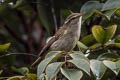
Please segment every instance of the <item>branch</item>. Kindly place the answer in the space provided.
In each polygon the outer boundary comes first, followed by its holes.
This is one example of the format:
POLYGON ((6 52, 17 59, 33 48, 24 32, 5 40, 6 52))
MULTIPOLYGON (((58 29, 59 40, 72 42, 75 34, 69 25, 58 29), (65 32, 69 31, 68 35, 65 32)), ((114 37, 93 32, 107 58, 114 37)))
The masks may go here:
POLYGON ((51 1, 51 11, 53 15, 53 18, 55 27, 55 31, 59 30, 57 28, 57 22, 55 13, 53 0, 49 0, 51 1))
POLYGON ((10 53, 8 54, 7 54, 0 56, 0 58, 5 57, 12 55, 24 55, 28 56, 39 57, 37 55, 24 53, 10 53))

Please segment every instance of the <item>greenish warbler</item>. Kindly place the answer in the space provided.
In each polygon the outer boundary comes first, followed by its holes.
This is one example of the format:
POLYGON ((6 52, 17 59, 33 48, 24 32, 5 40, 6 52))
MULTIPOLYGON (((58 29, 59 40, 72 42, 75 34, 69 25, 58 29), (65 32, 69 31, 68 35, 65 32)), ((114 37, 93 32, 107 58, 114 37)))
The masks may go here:
POLYGON ((76 45, 76 44, 80 37, 81 30, 81 26, 82 16, 85 14, 83 13, 73 13, 67 17, 63 25, 62 26, 55 34, 48 42, 44 47, 39 54, 39 55, 38 59, 30 66, 33 66, 37 63, 39 62, 41 54, 42 54, 47 51, 47 52, 50 51, 65 51, 67 52, 73 49, 76 45))

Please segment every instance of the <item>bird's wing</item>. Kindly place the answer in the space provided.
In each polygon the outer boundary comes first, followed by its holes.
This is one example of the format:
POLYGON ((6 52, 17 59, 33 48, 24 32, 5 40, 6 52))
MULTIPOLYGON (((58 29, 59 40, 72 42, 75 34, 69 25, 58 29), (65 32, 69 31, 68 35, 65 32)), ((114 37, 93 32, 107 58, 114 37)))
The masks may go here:
POLYGON ((40 52, 38 56, 38 58, 39 59, 35 60, 36 61, 32 63, 31 67, 35 66, 40 60, 41 58, 40 57, 44 52, 48 50, 51 45, 62 36, 64 32, 67 28, 66 24, 64 24, 56 33, 48 42, 43 48, 40 52))
POLYGON ((48 42, 43 48, 40 52, 39 55, 40 56, 51 46, 54 42, 60 38, 60 36, 62 36, 64 32, 67 28, 68 27, 64 26, 60 28, 55 34, 48 42))

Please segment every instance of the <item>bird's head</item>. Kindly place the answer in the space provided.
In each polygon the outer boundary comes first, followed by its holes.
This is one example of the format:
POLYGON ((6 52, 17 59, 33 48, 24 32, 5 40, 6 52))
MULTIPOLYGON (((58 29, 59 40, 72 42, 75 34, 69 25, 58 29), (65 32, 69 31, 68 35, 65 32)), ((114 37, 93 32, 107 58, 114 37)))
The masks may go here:
POLYGON ((71 21, 72 20, 77 19, 83 16, 85 13, 73 13, 67 17, 65 21, 65 24, 71 21))

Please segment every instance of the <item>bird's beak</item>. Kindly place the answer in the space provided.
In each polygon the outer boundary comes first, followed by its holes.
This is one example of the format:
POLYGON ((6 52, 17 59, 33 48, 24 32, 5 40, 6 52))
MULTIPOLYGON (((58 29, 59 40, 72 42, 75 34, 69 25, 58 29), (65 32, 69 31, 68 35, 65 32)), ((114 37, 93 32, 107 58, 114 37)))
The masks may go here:
POLYGON ((80 13, 79 16, 84 16, 86 12, 82 12, 84 13, 80 13))

